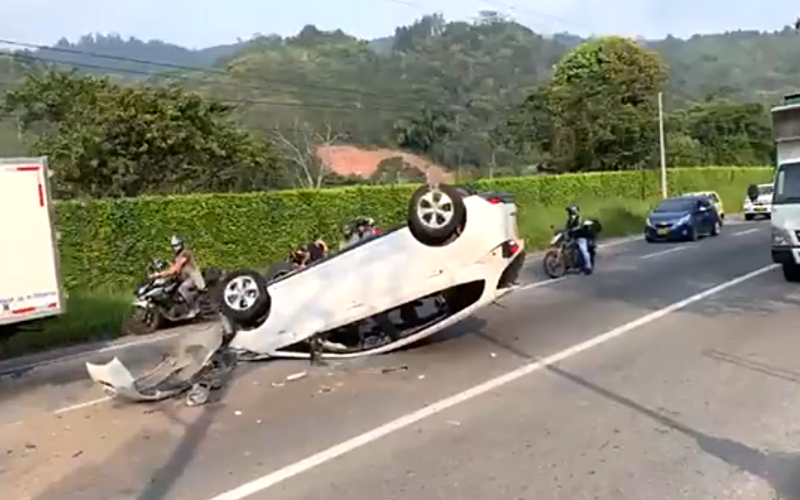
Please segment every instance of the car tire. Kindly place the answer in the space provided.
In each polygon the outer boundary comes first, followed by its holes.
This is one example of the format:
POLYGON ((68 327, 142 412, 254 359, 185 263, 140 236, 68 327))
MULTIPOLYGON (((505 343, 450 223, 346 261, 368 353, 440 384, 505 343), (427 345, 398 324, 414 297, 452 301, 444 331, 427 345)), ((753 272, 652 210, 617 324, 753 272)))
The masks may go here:
POLYGON ((558 250, 552 249, 546 253, 543 259, 543 270, 547 276, 554 280, 562 277, 566 274, 568 265, 559 254, 558 250))
POLYGON ((271 306, 271 298, 267 289, 268 283, 266 278, 257 272, 247 269, 241 269, 228 274, 223 280, 219 289, 219 303, 222 314, 231 321, 242 326, 249 326, 264 320, 268 316, 271 306))
POLYGON ((721 233, 722 225, 721 221, 716 221, 712 227, 711 234, 711 236, 717 236, 721 233))
POLYGON ((648 243, 655 243, 656 241, 655 239, 649 236, 645 235, 645 241, 648 243))
POLYGON ((754 219, 754 215, 752 214, 745 214, 744 217, 746 221, 752 221, 754 219))
POLYGON ((424 185, 420 187, 412 194, 408 207, 407 219, 409 229, 414 237, 421 243, 428 246, 441 246, 450 242, 461 233, 466 223, 466 208, 464 202, 464 192, 457 188, 441 184, 437 186, 424 185))
POLYGON ((789 282, 800 282, 800 268, 797 264, 791 263, 782 263, 782 269, 785 280, 789 282))

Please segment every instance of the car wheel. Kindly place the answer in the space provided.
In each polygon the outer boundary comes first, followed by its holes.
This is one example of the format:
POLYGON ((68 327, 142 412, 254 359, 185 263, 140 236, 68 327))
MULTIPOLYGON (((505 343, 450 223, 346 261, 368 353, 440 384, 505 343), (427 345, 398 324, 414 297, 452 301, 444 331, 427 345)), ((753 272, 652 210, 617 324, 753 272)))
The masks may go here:
POLYGON ((791 263, 789 264, 783 264, 782 269, 785 280, 791 282, 800 282, 800 267, 796 264, 791 263))
POLYGON ((265 277, 255 271, 244 269, 233 272, 226 276, 220 286, 221 294, 219 301, 221 313, 234 322, 241 325, 251 325, 267 316, 271 306, 271 298, 268 293, 267 288, 268 283, 265 277))
POLYGON ((754 215, 752 214, 745 214, 744 217, 746 221, 752 221, 754 219, 754 215))
POLYGON ((715 221, 713 227, 712 226, 711 236, 717 236, 720 234, 722 226, 720 221, 715 221))
POLYGON ((466 208, 463 200, 464 196, 462 191, 454 187, 442 184, 437 186, 426 185, 419 188, 412 195, 408 208, 408 226, 413 236, 424 245, 433 246, 440 246, 447 243, 460 233, 466 222, 466 208))

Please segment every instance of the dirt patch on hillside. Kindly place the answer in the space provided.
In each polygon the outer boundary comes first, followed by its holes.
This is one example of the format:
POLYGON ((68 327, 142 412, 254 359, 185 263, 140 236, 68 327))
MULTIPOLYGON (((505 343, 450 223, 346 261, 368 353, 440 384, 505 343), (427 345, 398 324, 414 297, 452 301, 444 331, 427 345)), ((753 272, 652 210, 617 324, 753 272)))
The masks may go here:
POLYGON ((366 178, 371 177, 377 170, 380 163, 388 158, 400 157, 407 164, 423 172, 427 172, 432 181, 443 181, 450 180, 451 176, 444 167, 435 164, 421 156, 390 149, 379 149, 369 150, 347 145, 337 145, 335 146, 323 146, 318 148, 317 152, 324 165, 337 174, 343 176, 350 176, 354 175, 366 178))

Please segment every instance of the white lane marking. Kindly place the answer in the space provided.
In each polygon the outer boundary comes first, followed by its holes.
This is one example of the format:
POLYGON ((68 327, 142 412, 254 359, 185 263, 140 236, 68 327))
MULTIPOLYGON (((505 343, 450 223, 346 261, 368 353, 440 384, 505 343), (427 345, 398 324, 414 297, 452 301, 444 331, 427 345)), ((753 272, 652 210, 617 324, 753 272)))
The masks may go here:
POLYGON ((648 314, 593 338, 535 362, 526 365, 454 395, 441 400, 320 452, 213 497, 208 500, 241 500, 267 489, 277 484, 362 447, 448 409, 506 385, 530 374, 621 336, 649 323, 653 322, 672 313, 774 269, 778 266, 772 264, 720 284, 661 309, 648 314))
POLYGON ((550 285, 565 280, 566 276, 558 278, 552 279, 545 281, 541 281, 530 283, 522 286, 517 290, 521 291, 535 288, 550 285))
POLYGON ((680 246, 682 247, 676 247, 640 256, 640 259, 644 260, 661 256, 680 251, 684 250, 688 247, 680 246))
POLYGON ((81 403, 79 403, 54 410, 52 414, 57 415, 73 411, 92 406, 103 403, 112 399, 111 397, 105 396, 106 397, 99 398, 81 403))
POLYGON ((753 228, 735 233, 732 236, 736 237, 754 233, 755 232, 759 231, 759 228, 753 228))

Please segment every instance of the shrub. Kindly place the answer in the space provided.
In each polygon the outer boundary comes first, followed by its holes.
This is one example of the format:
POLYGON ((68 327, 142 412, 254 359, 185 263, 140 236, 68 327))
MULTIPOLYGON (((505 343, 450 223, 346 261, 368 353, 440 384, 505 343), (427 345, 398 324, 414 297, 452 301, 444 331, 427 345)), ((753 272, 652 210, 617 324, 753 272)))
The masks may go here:
MULTIPOLYGON (((382 227, 404 221, 407 202, 415 184, 239 194, 193 195, 58 203, 57 222, 61 236, 59 243, 65 282, 69 289, 98 291, 128 289, 141 277, 148 259, 168 252, 168 237, 174 233, 184 236, 195 251, 201 265, 215 264, 225 268, 248 266, 259 268, 284 257, 292 247, 318 236, 337 242, 342 223, 360 214, 372 216, 382 227)), ((563 207, 570 202, 580 203, 585 214, 595 213, 602 220, 606 234, 621 234, 639 229, 649 207, 660 198, 659 171, 639 171, 635 172, 612 172, 479 180, 471 184, 480 189, 512 192, 520 209, 520 229, 531 247, 542 247, 550 233, 550 225, 563 223, 563 207)), ((771 168, 705 167, 699 168, 671 169, 667 175, 671 194, 712 188, 719 192, 729 213, 739 211, 748 184, 769 181, 771 168)))

